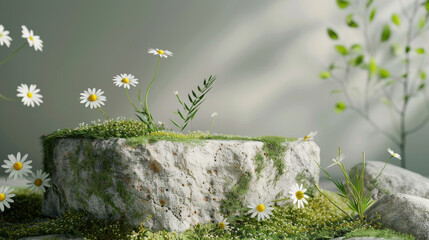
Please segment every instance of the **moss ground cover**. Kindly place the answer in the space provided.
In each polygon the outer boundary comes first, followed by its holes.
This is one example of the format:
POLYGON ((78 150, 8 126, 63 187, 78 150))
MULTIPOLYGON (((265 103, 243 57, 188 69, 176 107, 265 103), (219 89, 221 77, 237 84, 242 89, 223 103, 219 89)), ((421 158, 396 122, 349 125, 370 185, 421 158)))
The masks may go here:
MULTIPOLYGON (((378 225, 357 220, 352 221, 346 219, 343 213, 335 208, 321 195, 311 199, 308 206, 303 209, 298 209, 292 206, 280 207, 275 207, 273 216, 268 220, 259 222, 248 216, 238 216, 231 223, 229 232, 218 228, 216 223, 198 224, 183 233, 176 233, 165 231, 153 232, 142 227, 138 228, 133 228, 120 221, 105 221, 99 220, 85 212, 66 212, 61 217, 53 219, 42 217, 41 212, 41 195, 29 194, 28 190, 16 190, 16 201, 14 208, 8 209, 0 215, 0 239, 17 239, 21 237, 54 234, 70 234, 91 239, 202 239, 328 239, 341 236, 349 237, 364 236, 371 236, 384 237, 388 239, 415 239, 410 236, 385 229, 378 225)), ((332 193, 326 192, 345 208, 346 204, 332 193)))

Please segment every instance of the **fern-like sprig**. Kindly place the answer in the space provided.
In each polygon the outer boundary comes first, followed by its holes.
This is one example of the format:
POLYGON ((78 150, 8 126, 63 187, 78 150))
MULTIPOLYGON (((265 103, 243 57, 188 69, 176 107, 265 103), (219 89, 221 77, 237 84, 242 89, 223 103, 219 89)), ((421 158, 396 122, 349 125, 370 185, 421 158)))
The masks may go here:
POLYGON ((175 94, 179 102, 183 109, 183 113, 178 109, 174 113, 179 116, 184 123, 181 125, 170 119, 171 122, 182 131, 185 129, 189 122, 193 119, 200 108, 200 105, 205 101, 205 97, 208 92, 212 89, 213 84, 217 77, 211 75, 208 79, 204 79, 203 83, 203 87, 197 86, 198 94, 193 90, 188 94, 189 106, 185 102, 181 100, 179 94, 175 94))

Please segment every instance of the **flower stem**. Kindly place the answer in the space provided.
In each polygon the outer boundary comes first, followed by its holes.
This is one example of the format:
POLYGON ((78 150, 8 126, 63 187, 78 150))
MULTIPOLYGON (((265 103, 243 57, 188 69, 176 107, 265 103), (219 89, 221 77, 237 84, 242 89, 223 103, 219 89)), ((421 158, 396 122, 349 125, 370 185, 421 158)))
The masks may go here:
POLYGON ((8 98, 4 96, 1 94, 0 93, 0 98, 7 101, 18 101, 18 99, 10 98, 8 98))
POLYGON ((136 110, 137 110, 137 108, 133 103, 129 95, 128 90, 126 87, 126 93, 129 101, 136 110))
POLYGON ((153 78, 146 92, 145 98, 145 102, 144 104, 146 113, 148 114, 149 121, 150 121, 154 129, 156 130, 156 127, 154 123, 151 115, 148 108, 147 100, 149 91, 157 75, 158 70, 161 57, 159 56, 158 58, 156 70, 153 78))
POLYGON ((209 132, 212 132, 213 124, 214 126, 214 121, 215 117, 212 118, 211 126, 209 132))
POLYGON ((1 62, 0 61, 0 66, 4 64, 5 63, 17 53, 25 47, 28 43, 26 42, 23 44, 17 49, 9 55, 6 59, 1 62))
POLYGON ((353 218, 344 210, 336 204, 324 193, 322 191, 316 183, 315 185, 316 189, 324 196, 328 199, 328 201, 344 213, 353 220, 353 218))
POLYGON ((109 120, 109 118, 106 114, 101 108, 101 107, 98 106, 99 110, 103 113, 107 120, 109 120))
POLYGON ((271 201, 272 202, 277 202, 291 199, 288 197, 285 198, 271 201))

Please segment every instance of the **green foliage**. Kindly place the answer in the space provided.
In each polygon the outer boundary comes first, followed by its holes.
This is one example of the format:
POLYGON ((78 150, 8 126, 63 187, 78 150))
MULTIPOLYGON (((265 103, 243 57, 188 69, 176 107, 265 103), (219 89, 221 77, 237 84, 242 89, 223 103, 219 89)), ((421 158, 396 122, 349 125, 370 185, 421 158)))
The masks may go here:
POLYGON ((429 0, 425 2, 425 8, 428 13, 429 11, 429 0))
POLYGON ((332 29, 330 28, 328 28, 327 31, 329 37, 334 40, 338 40, 339 38, 338 34, 332 29))
POLYGON ((387 24, 385 24, 383 28, 383 30, 381 36, 381 42, 384 42, 389 40, 391 35, 391 33, 390 26, 387 24))
POLYGON ((357 53, 363 52, 362 51, 363 49, 361 45, 359 44, 354 44, 350 47, 350 51, 357 53))
POLYGON ((182 131, 184 130, 190 121, 192 121, 199 109, 201 104, 205 101, 205 97, 207 93, 211 90, 213 84, 216 79, 216 76, 211 76, 207 79, 204 79, 203 83, 203 87, 197 86, 198 94, 192 90, 190 95, 188 93, 188 99, 190 103, 189 106, 181 100, 177 93, 176 97, 183 109, 186 114, 182 114, 182 112, 178 109, 174 113, 180 117, 184 124, 181 125, 170 119, 171 122, 182 131))
POLYGON ((338 53, 339 53, 344 56, 348 54, 348 51, 346 47, 342 45, 336 45, 335 47, 338 53))
POLYGON ((425 26, 426 22, 426 18, 425 17, 421 17, 419 21, 419 27, 418 25, 419 29, 421 29, 425 26))
POLYGON ((336 1, 338 6, 340 9, 344 9, 348 7, 350 4, 350 2, 346 0, 338 0, 336 1))
POLYGON ((349 64, 352 66, 358 66, 362 64, 364 59, 364 56, 362 55, 357 56, 356 58, 350 59, 349 64))
POLYGON ((357 23, 353 20, 353 14, 349 14, 346 18, 346 22, 348 26, 353 28, 357 28, 359 27, 357 23))
POLYGON ((327 71, 324 71, 320 73, 319 76, 321 79, 327 79, 331 77, 331 73, 327 71))
POLYGON ((381 238, 386 239, 405 240, 416 239, 410 235, 403 233, 394 232, 393 230, 387 229, 382 229, 378 230, 374 229, 358 229, 348 233, 344 236, 346 240, 347 239, 349 238, 366 237, 381 238))
POLYGON ((241 215, 245 215, 247 209, 245 205, 244 207, 243 200, 243 196, 246 195, 249 189, 250 182, 252 177, 250 173, 247 173, 240 177, 240 178, 236 184, 232 187, 230 191, 225 194, 226 198, 221 201, 220 212, 226 216, 238 214, 241 215))
POLYGON ((42 195, 34 193, 31 194, 29 190, 22 188, 15 188, 12 193, 16 195, 13 199, 14 201, 11 208, 5 208, 5 211, 0 214, 0 222, 17 223, 25 223, 30 222, 35 219, 42 218, 41 207, 42 195))
POLYGON ((263 150, 264 150, 268 159, 272 159, 275 166, 277 170, 277 175, 276 173, 275 180, 277 180, 283 173, 284 175, 285 163, 284 159, 286 148, 286 147, 283 143, 287 140, 283 137, 271 136, 265 136, 258 138, 263 142, 264 142, 263 150))
POLYGON ((392 17, 392 22, 398 26, 400 26, 400 18, 398 14, 393 14, 392 17))
POLYGON ((336 103, 335 106, 335 111, 338 113, 342 113, 347 107, 347 106, 344 102, 340 101, 336 103))
POLYGON ((262 171, 265 167, 265 160, 264 156, 260 153, 257 153, 254 159, 254 161, 257 167, 256 172, 258 178, 262 177, 261 176, 261 173, 262 171))
POLYGON ((384 69, 380 69, 379 72, 379 77, 382 79, 389 78, 390 76, 390 74, 388 70, 384 69))
POLYGON ((366 4, 366 8, 368 9, 372 4, 374 1, 375 0, 368 0, 366 4))
POLYGON ((369 16, 369 22, 371 23, 374 19, 375 18, 377 9, 375 8, 374 7, 369 16))
POLYGON ((425 49, 423 48, 418 48, 414 51, 416 51, 416 53, 420 54, 424 54, 425 53, 425 49))

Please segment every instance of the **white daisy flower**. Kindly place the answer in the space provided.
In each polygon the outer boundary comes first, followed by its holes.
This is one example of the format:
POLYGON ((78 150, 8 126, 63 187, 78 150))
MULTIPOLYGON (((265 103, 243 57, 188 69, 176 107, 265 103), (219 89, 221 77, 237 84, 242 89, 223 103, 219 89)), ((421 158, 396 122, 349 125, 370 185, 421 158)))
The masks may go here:
POLYGON ((167 50, 163 50, 156 48, 155 49, 151 48, 149 50, 148 48, 148 53, 155 55, 160 55, 158 56, 168 58, 166 57, 171 56, 174 54, 171 51, 167 50))
POLYGON ((8 203, 12 203, 14 202, 11 198, 15 196, 15 194, 10 193, 14 190, 7 186, 1 186, 0 189, 0 210, 3 212, 5 208, 10 208, 10 204, 8 203))
POLYGON ((38 35, 34 35, 33 30, 28 30, 26 26, 24 25, 22 25, 22 37, 27 40, 30 47, 34 47, 34 48, 37 52, 38 50, 42 51, 43 46, 43 42, 38 35))
POLYGON ((95 88, 91 89, 88 89, 88 91, 84 91, 84 92, 79 95, 81 95, 80 100, 81 98, 81 102, 79 103, 85 104, 85 107, 88 107, 88 105, 91 109, 100 107, 100 105, 104 105, 104 101, 106 101, 106 97, 104 96, 103 95, 104 92, 100 89, 96 90, 95 88))
POLYGON ((387 150, 391 155, 391 156, 400 160, 401 160, 401 156, 397 153, 396 153, 390 148, 387 149, 387 150))
POLYGON ((211 115, 211 119, 212 118, 218 115, 218 113, 217 112, 213 112, 211 115))
POLYGON ((46 173, 41 170, 37 170, 36 174, 35 175, 32 171, 31 174, 33 176, 31 176, 26 179, 30 182, 27 183, 28 187, 28 189, 32 189, 31 192, 32 194, 34 190, 35 191, 38 193, 43 193, 45 192, 45 188, 50 187, 49 182, 52 179, 48 178, 49 174, 46 173))
POLYGON ((293 204, 297 204, 297 206, 298 208, 303 207, 304 209, 304 203, 307 204, 308 204, 307 200, 304 198, 308 198, 310 197, 305 194, 304 194, 307 190, 308 189, 303 189, 303 185, 299 186, 300 185, 296 184, 289 193, 292 196, 289 198, 293 199, 293 204))
POLYGON ((12 40, 11 36, 10 38, 9 35, 9 31, 5 30, 3 26, 3 25, 0 24, 0 46, 7 45, 5 46, 10 47, 10 43, 12 40))
POLYGON ((306 141, 312 141, 317 134, 318 132, 316 131, 312 131, 314 132, 311 132, 307 135, 301 138, 298 138, 297 142, 300 143, 306 141))
POLYGON ((29 86, 25 84, 21 84, 17 89, 18 92, 17 96, 22 98, 22 101, 25 106, 29 106, 34 107, 35 105, 40 106, 41 103, 43 103, 43 99, 42 101, 43 96, 40 94, 39 95, 40 89, 38 89, 36 85, 32 84, 28 87, 29 86))
POLYGON ((229 230, 229 223, 225 217, 221 216, 220 215, 218 222, 218 228, 227 231, 229 230))
POLYGON ((5 172, 10 174, 8 178, 12 178, 13 177, 15 179, 25 177, 30 173, 33 171, 29 170, 33 167, 29 165, 33 162, 31 160, 26 162, 28 155, 29 154, 25 154, 21 159, 21 154, 22 153, 18 152, 16 157, 12 154, 8 155, 8 160, 4 160, 5 164, 0 167, 5 168, 6 168, 5 172))
POLYGON ((115 85, 119 87, 125 86, 123 87, 129 89, 130 89, 130 85, 134 87, 138 84, 138 79, 133 76, 135 75, 127 74, 122 74, 114 76, 113 80, 115 85))
POLYGON ((179 93, 178 90, 174 91, 175 96, 176 95, 180 94, 179 93))
POLYGON ((326 168, 329 168, 335 165, 340 165, 340 163, 344 160, 345 156, 342 154, 340 154, 340 155, 333 159, 332 158, 333 163, 326 168))
POLYGON ((256 216, 257 216, 258 221, 262 220, 269 219, 271 214, 273 214, 272 212, 273 208, 271 207, 272 203, 271 202, 269 203, 262 202, 258 204, 252 204, 247 207, 251 209, 252 210, 249 210, 248 214, 252 214, 251 216, 252 218, 256 216))

